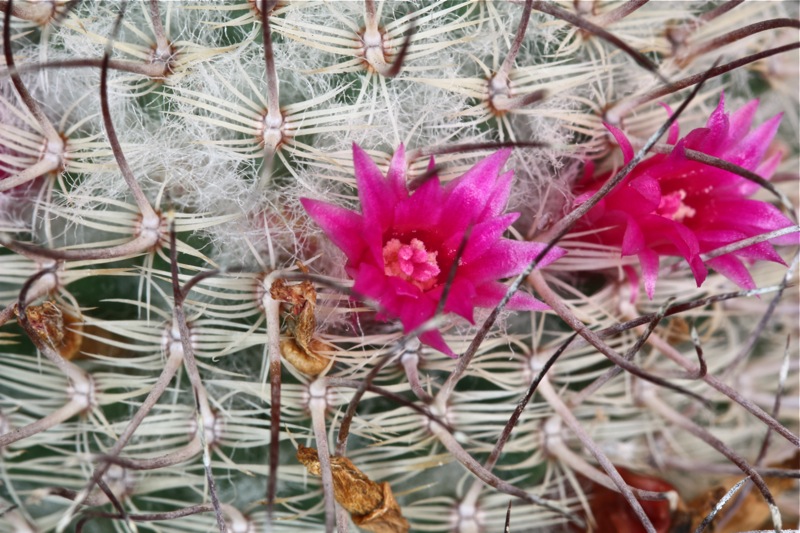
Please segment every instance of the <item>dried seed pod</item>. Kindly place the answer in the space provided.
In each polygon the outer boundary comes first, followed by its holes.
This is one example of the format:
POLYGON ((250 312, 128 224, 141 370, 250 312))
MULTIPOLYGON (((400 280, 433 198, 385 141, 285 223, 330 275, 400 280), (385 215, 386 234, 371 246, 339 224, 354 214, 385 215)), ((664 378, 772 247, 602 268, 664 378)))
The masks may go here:
MULTIPOLYGON (((50 346, 66 360, 72 360, 78 356, 81 348, 83 327, 79 318, 50 301, 46 301, 39 305, 30 305, 25 307, 25 314, 28 324, 26 332, 34 342, 38 340, 50 346)), ((20 317, 16 306, 14 310, 16 316, 20 317)))
MULTIPOLYGON (((770 528, 771 517, 769 508, 760 493, 756 490, 750 490, 745 493, 733 497, 720 512, 713 522, 705 530, 710 533, 734 533, 740 531, 766 529, 770 528), (724 525, 718 525, 724 518, 724 525)), ((694 531, 698 527, 730 489, 734 485, 740 480, 742 476, 733 476, 724 479, 706 491, 697 496, 687 504, 687 514, 691 523, 690 531, 694 531)), ((798 481, 790 477, 765 477, 765 481, 773 495, 777 496, 796 487, 798 481)), ((800 451, 793 456, 780 464, 770 466, 774 468, 783 468, 795 470, 800 466, 800 451)), ((796 519, 783 526, 790 528, 796 528, 798 524, 796 519)))
MULTIPOLYGON (((272 283, 270 290, 270 295, 273 299, 287 302, 292 306, 289 315, 291 323, 289 327, 290 333, 293 337, 283 340, 280 345, 282 355, 290 363, 301 372, 313 376, 317 375, 324 370, 328 363, 328 358, 317 353, 320 350, 325 350, 325 345, 320 341, 313 338, 316 327, 315 311, 316 307, 316 292, 311 282, 303 281, 294 285, 287 285, 285 280, 279 279, 272 283)), ((300 268, 304 273, 308 271, 301 263, 300 268)))
MULTIPOLYGON (((330 460, 334 489, 334 496, 337 502, 350 513, 354 522, 359 528, 376 533, 407 533, 410 527, 393 495, 390 485, 386 482, 378 484, 370 479, 362 472, 346 457, 331 456, 330 460)), ((296 457, 307 469, 310 474, 321 477, 321 467, 316 449, 299 445, 296 457)))

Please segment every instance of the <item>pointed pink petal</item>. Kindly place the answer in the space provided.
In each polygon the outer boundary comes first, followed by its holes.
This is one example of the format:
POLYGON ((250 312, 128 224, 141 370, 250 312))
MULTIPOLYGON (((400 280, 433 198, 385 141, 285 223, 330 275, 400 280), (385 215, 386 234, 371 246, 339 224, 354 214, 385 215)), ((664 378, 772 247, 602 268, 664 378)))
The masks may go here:
POLYGON ((695 256, 699 254, 699 245, 693 231, 682 224, 668 218, 657 215, 649 215, 644 217, 640 217, 639 222, 648 247, 661 254, 680 255, 689 260, 690 256, 695 256))
MULTIPOLYGON (((546 245, 542 243, 514 241, 507 239, 503 239, 493 246, 491 250, 473 262, 462 266, 459 270, 471 279, 476 280, 500 279, 519 274, 539 255, 546 245)), ((545 256, 536 268, 543 268, 564 255, 566 251, 555 246, 545 256)))
POLYGON ((757 128, 749 133, 745 138, 738 142, 725 152, 724 159, 730 162, 751 170, 755 169, 761 161, 777 131, 783 114, 779 114, 762 124, 757 128))
POLYGON ((756 286, 751 276, 740 260, 730 254, 725 255, 708 261, 708 265, 721 274, 742 288, 746 290, 754 289, 756 286))
POLYGON ((680 139, 671 152, 660 163, 649 170, 648 174, 655 178, 659 182, 662 191, 682 189, 688 193, 706 186, 706 183, 714 173, 724 173, 712 167, 688 160, 686 156, 685 150, 690 147, 686 139, 680 139))
POLYGON ((724 113, 725 103, 725 95, 724 91, 722 91, 719 98, 718 105, 712 113, 707 122, 707 127, 711 127, 712 117, 724 113))
POLYGON ((688 262, 699 287, 707 276, 707 272, 699 255, 699 244, 693 232, 685 226, 670 219, 656 215, 652 215, 640 218, 640 225, 647 241, 648 248, 661 255, 681 255, 688 262))
POLYGON ((728 142, 734 144, 741 140, 751 128, 753 118, 757 110, 759 103, 758 99, 753 99, 733 113, 730 117, 730 133, 728 142))
POLYGON ((753 235, 794 225, 791 221, 781 213, 779 209, 773 205, 762 201, 746 199, 721 199, 715 203, 715 210, 713 219, 709 220, 709 226, 716 228, 749 229, 746 233, 753 235))
MULTIPOLYGON (((761 162, 753 172, 767 180, 771 178, 775 171, 782 161, 784 155, 782 151, 777 151, 766 160, 761 162)), ((756 193, 762 186, 749 180, 744 179, 740 179, 740 183, 737 188, 736 192, 739 196, 746 197, 750 196, 756 193)))
POLYGON ((497 180, 500 171, 512 151, 505 149, 497 152, 479 162, 469 170, 461 177, 448 183, 445 188, 446 198, 443 211, 453 215, 448 220, 444 220, 443 233, 452 234, 459 230, 464 230, 468 225, 480 222, 479 218, 483 213, 487 198, 491 193, 497 180))
POLYGON ((417 328, 434 316, 438 304, 438 300, 431 299, 428 295, 423 294, 418 298, 404 297, 397 300, 396 313, 395 315, 400 319, 403 325, 404 332, 407 333, 417 328))
POLYGON ((624 256, 634 255, 646 247, 646 241, 642 230, 638 223, 632 217, 628 217, 623 238, 621 245, 621 255, 624 256))
POLYGON ((624 160, 626 164, 633 159, 634 151, 630 142, 622 131, 614 126, 605 122, 602 123, 613 136, 623 152, 624 160))
MULTIPOLYGON (((714 230, 698 232, 696 234, 701 246, 700 251, 705 254, 747 238, 749 236, 740 231, 724 229, 725 230, 714 230)), ((733 252, 733 254, 755 260, 765 260, 785 264, 783 260, 774 249, 770 243, 766 242, 761 242, 733 252)))
POLYGON ((708 127, 704 128, 697 128, 691 131, 681 140, 684 144, 686 148, 707 153, 711 155, 715 155, 717 151, 713 149, 718 145, 708 141, 711 131, 708 127))
POLYGON ((513 176, 513 171, 508 171, 500 176, 497 181, 495 187, 487 201, 483 216, 487 217, 496 217, 501 215, 504 211, 510 195, 513 176))
POLYGON ((641 197, 643 205, 645 205, 652 210, 652 206, 658 207, 661 197, 661 188, 657 180, 649 176, 641 176, 631 180, 628 184, 629 189, 636 192, 641 197))
MULTIPOLYGON (((567 251, 557 246, 554 246, 537 262, 536 269, 541 270, 565 255, 566 255, 567 251)), ((547 243, 533 242, 530 241, 525 243, 528 250, 527 253, 531 259, 527 261, 526 267, 547 247, 547 243)))
POLYGON ((367 246, 363 239, 362 234, 363 219, 359 214, 328 203, 305 198, 300 198, 301 204, 309 215, 323 230, 333 243, 343 251, 349 260, 356 260, 360 257, 367 246))
POLYGON ((622 151, 622 156, 626 163, 632 159, 633 159, 633 147, 628 139, 622 131, 622 130, 606 122, 603 122, 603 126, 611 133, 622 151))
POLYGON ((395 190, 384 177, 380 170, 364 150, 354 143, 353 148, 353 159, 359 198, 361 202, 361 208, 366 228, 377 226, 383 230, 391 226, 394 204, 402 198, 396 195, 395 190))
MULTIPOLYGON (((678 139, 680 135, 680 130, 679 125, 677 120, 673 122, 669 129, 667 144, 674 145, 678 139)), ((669 105, 665 103, 659 103, 666 111, 669 118, 673 115, 673 111, 669 105)))
POLYGON ((628 279, 630 290, 631 292, 630 303, 634 303, 638 301, 640 291, 639 288, 639 277, 636 269, 629 265, 625 265, 622 267, 628 279))
POLYGON ((439 225, 442 215, 444 192, 437 178, 431 178, 413 192, 410 196, 399 201, 394 207, 394 222, 392 228, 396 234, 404 233, 422 229, 433 230, 439 225))
POLYGON ((359 296, 363 296, 377 301, 385 308, 380 310, 389 313, 394 313, 397 309, 392 309, 391 302, 382 297, 388 290, 387 281, 387 277, 384 272, 374 265, 365 262, 360 264, 355 272, 349 273, 354 280, 353 292, 359 296))
POLYGON ((458 358, 458 355, 454 353, 446 343, 438 330, 433 330, 422 333, 419 337, 420 341, 424 344, 433 348, 443 353, 451 358, 458 358))
MULTIPOLYGON (((474 226, 470 233, 468 241, 461 259, 461 263, 468 264, 478 258, 491 249, 492 246, 499 241, 505 231, 518 217, 519 213, 509 213, 504 216, 482 222, 474 226)), ((462 234, 457 233, 443 243, 445 248, 457 250, 461 244, 462 234)))
POLYGON ((789 246, 795 246, 800 245, 800 230, 796 230, 786 235, 772 239, 771 238, 769 242, 774 245, 789 246))
POLYGON ((705 280, 707 276, 707 270, 702 260, 699 255, 697 255, 688 260, 690 268, 696 281, 697 287, 700 287, 705 280))
POLYGON ((661 199, 661 189, 657 178, 664 172, 658 168, 642 171, 643 165, 640 165, 604 198, 606 208, 610 211, 618 210, 635 216, 650 213, 658 207, 661 199), (655 172, 655 176, 651 175, 655 172))
POLYGON ((649 299, 652 300, 654 296, 655 287, 658 275, 659 261, 658 255, 654 252, 647 249, 643 249, 638 254, 639 261, 641 266, 645 289, 649 299))
MULTIPOLYGON (((765 179, 769 180, 782 160, 784 155, 782 151, 778 150, 770 156, 767 160, 762 162, 754 172, 765 179)), ((757 183, 752 185, 758 187, 757 183)))
POLYGON ((438 175, 434 173, 436 167, 434 155, 429 158, 429 162, 426 171, 431 177, 436 177, 438 180, 438 175))
POLYGON ((375 301, 378 305, 378 318, 384 320, 399 319, 402 324, 404 332, 407 333, 417 328, 433 316, 438 302, 425 295, 416 287, 405 281, 395 277, 388 277, 382 272, 373 266, 363 262, 354 274, 355 283, 353 289, 354 293, 375 301))
POLYGON ((386 178, 390 187, 392 187, 397 198, 402 198, 407 194, 406 177, 406 161, 404 145, 401 143, 397 148, 390 163, 386 178))
POLYGON ((703 141, 696 149, 711 154, 719 154, 719 147, 724 146, 728 138, 728 134, 730 129, 730 121, 728 116, 724 109, 724 93, 721 93, 719 103, 717 107, 712 113, 709 118, 706 125, 708 132, 703 141))
POLYGON ((466 279, 457 277, 453 284, 448 292, 447 299, 445 303, 445 312, 452 312, 464 318, 472 324, 474 324, 474 311, 476 290, 472 283, 466 279))
POLYGON ((508 310, 529 311, 546 311, 550 310, 550 307, 537 299, 532 295, 519 289, 511 298, 507 306, 508 310))
POLYGON ((736 251, 732 255, 748 259, 753 261, 760 260, 774 262, 782 265, 787 266, 782 257, 777 253, 772 245, 768 242, 761 242, 736 251))

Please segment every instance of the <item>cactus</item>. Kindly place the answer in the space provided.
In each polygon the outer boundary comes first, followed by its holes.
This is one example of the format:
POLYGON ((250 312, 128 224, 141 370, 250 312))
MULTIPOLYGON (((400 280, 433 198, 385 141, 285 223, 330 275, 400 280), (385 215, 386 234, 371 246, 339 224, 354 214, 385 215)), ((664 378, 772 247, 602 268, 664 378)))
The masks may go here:
POLYGON ((102 531, 537 531, 670 531, 714 520, 715 531, 797 527, 798 372, 797 240, 798 92, 798 5, 789 2, 432 0, 402 2, 1 0, 4 66, 0 72, 0 532, 102 531), (659 189, 677 157, 691 174, 719 175, 742 195, 734 208, 706 212, 693 249, 655 230, 636 241, 610 234, 619 223, 606 206, 625 212, 624 188, 650 170, 656 205, 646 214, 684 236, 685 196, 659 189), (698 132, 711 118, 732 121, 729 140, 703 144, 698 132), (408 208, 427 206, 406 229, 388 197, 408 208), (465 223, 426 243, 424 235, 454 218, 465 223), (458 196, 458 187, 484 170, 491 180, 458 196), (742 141, 752 122, 771 130, 742 141))

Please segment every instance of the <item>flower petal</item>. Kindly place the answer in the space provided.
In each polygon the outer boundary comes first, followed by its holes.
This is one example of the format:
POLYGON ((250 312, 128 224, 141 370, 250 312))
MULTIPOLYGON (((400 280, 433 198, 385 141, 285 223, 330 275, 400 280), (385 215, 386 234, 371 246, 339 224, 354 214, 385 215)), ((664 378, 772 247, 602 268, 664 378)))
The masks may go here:
MULTIPOLYGON (((671 124, 668 134, 667 143, 673 145, 676 143, 679 138, 680 134, 680 128, 677 120, 671 124)), ((667 113, 668 117, 670 117, 673 115, 673 111, 669 105, 665 103, 658 103, 663 107, 667 113)))
POLYGON ((621 255, 626 256, 636 254, 647 247, 647 241, 641 228, 636 220, 632 217, 626 216, 627 220, 624 234, 621 245, 621 255))
POLYGON ((637 254, 642 268, 642 277, 644 282, 645 290, 649 299, 653 300, 658 273, 659 263, 659 259, 657 254, 651 250, 647 249, 643 249, 637 254))
POLYGON ((750 229, 746 232, 752 236, 793 225, 791 221, 781 213, 778 208, 766 202, 748 199, 734 198, 730 199, 720 199, 713 204, 713 219, 708 222, 707 227, 712 228, 731 228, 743 230, 750 229))
MULTIPOLYGON (((460 267, 459 271, 474 280, 481 280, 500 279, 515 275, 521 272, 539 255, 546 245, 542 243, 514 241, 506 239, 502 239, 493 246, 489 251, 473 262, 460 267)), ((543 268, 564 255, 566 251, 557 247, 553 247, 540 262, 537 268, 543 268)))
POLYGON ((783 114, 779 114, 770 119, 748 134, 745 138, 733 145, 731 149, 726 151, 724 155, 725 160, 753 171, 761 161, 777 131, 783 114))
POLYGON ((753 99, 748 102, 742 107, 730 115, 730 129, 728 143, 735 143, 744 138, 751 127, 753 119, 759 104, 759 99, 753 99))
POLYGON ((341 249, 348 258, 360 257, 366 247, 362 236, 363 219, 359 214, 331 204, 306 198, 301 198, 300 202, 308 214, 324 231, 337 247, 341 249))
POLYGON ((389 185, 394 191, 396 198, 402 198, 407 196, 406 177, 406 171, 407 167, 405 153, 404 145, 401 143, 396 150, 392 158, 387 174, 386 179, 389 185))
POLYGON ((499 151, 479 162, 469 170, 461 177, 448 183, 445 188, 446 199, 443 209, 449 215, 448 219, 443 221, 445 233, 450 234, 465 230, 469 225, 481 222, 480 218, 484 213, 486 199, 490 196, 499 175, 500 170, 508 159, 511 151, 507 149, 499 151))
POLYGON ((511 192, 511 186, 513 178, 513 171, 508 171, 499 177, 493 190, 487 201, 484 213, 484 217, 496 217, 501 215, 505 209, 511 192))
POLYGON ((643 234, 647 235, 649 249, 661 255, 676 255, 684 257, 689 265, 699 287, 705 279, 707 271, 699 255, 700 253, 699 244, 694 233, 685 226, 670 219, 656 215, 649 215, 640 219, 643 234))
POLYGON ((476 290, 473 284, 467 279, 463 277, 459 278, 457 277, 454 281, 447 295, 447 299, 445 303, 445 312, 452 312, 464 318, 472 324, 474 324, 474 313, 476 290))
POLYGON ((361 208, 365 223, 365 228, 377 226, 382 229, 391 227, 394 204, 401 200, 397 195, 395 190, 384 177, 380 170, 364 150, 357 145, 353 143, 353 159, 358 193, 361 204, 361 208))
MULTIPOLYGON (((491 249, 492 246, 501 239, 502 235, 509 226, 519 217, 519 213, 509 213, 504 216, 482 222, 473 227, 470 233, 469 238, 461 258, 461 262, 467 264, 478 258, 491 249)), ((460 246, 463 234, 457 233, 444 242, 444 247, 448 249, 453 249, 457 250, 460 246)))
POLYGON ((623 153, 624 161, 626 164, 634 158, 634 151, 630 142, 622 131, 609 123, 603 122, 604 127, 610 132, 615 139, 623 153))
POLYGON ((690 147, 709 154, 715 155, 719 153, 719 148, 725 145, 728 138, 730 127, 730 120, 728 115, 724 109, 724 93, 720 95, 720 100, 716 108, 709 117, 706 126, 706 134, 702 136, 702 140, 695 145, 690 147))
MULTIPOLYGON (((740 231, 724 229, 725 230, 714 230, 698 232, 696 233, 702 253, 708 253, 748 238, 748 235, 740 231)), ((765 260, 785 264, 780 255, 776 252, 771 244, 767 242, 761 242, 733 252, 732 254, 754 260, 765 260)))
POLYGON ((637 270, 633 266, 629 265, 623 265, 622 269, 627 277, 631 294, 630 299, 630 303, 634 303, 638 301, 640 291, 639 288, 639 276, 637 270))
POLYGON ((414 230, 424 229, 428 230, 436 228, 440 223, 442 215, 444 193, 437 177, 428 180, 408 197, 401 200, 394 207, 394 218, 393 229, 396 234, 408 233, 414 230))
POLYGON ((419 336, 420 341, 425 344, 443 353, 451 358, 458 358, 458 355, 454 353, 446 343, 438 330, 431 330, 423 333, 419 336))
POLYGON ((732 281, 740 287, 746 290, 754 289, 756 286, 751 276, 740 260, 735 257, 731 254, 712 259, 707 262, 709 266, 732 281))

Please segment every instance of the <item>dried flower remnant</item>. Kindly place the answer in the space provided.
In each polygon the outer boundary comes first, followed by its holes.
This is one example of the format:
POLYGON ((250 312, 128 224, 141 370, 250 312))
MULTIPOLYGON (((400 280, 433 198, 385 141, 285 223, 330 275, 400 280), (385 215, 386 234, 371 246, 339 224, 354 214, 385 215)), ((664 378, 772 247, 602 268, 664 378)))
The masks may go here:
MULTIPOLYGON (((769 530, 771 518, 769 508, 757 491, 749 490, 753 485, 747 484, 724 506, 705 530, 714 533, 733 533, 749 530, 769 530)), ((689 531, 696 531, 732 487, 741 480, 741 476, 731 476, 723 479, 703 493, 699 494, 686 504, 681 513, 689 531)), ((784 493, 796 490, 798 480, 787 477, 778 477, 764 476, 771 492, 777 497, 784 493)), ((771 467, 783 468, 796 470, 800 463, 800 452, 796 452, 793 456, 771 467)), ((785 531, 790 529, 795 530, 798 526, 797 511, 795 510, 791 519, 784 523, 785 531)))
MULTIPOLYGON (((724 111, 724 93, 704 128, 697 128, 678 141, 678 126, 671 129, 667 143, 675 145, 671 153, 654 155, 635 167, 625 179, 584 217, 579 230, 598 228, 597 232, 586 238, 603 244, 620 247, 622 256, 637 255, 641 264, 644 286, 649 297, 653 298, 660 256, 681 256, 687 261, 699 287, 705 279, 708 265, 741 287, 749 290, 756 287, 742 261, 766 260, 785 264, 772 245, 797 243, 797 235, 788 235, 759 243, 703 261, 701 255, 742 240, 792 226, 792 222, 774 206, 764 201, 748 199, 760 186, 733 173, 690 160, 685 150, 693 150, 739 166, 768 179, 780 162, 782 154, 777 152, 765 159, 768 148, 777 131, 782 115, 775 116, 751 131, 752 121, 759 103, 755 99, 730 115, 724 111)), ((610 125, 606 125, 621 147, 626 163, 632 159, 635 150, 623 132, 610 125)), ((609 176, 605 176, 581 190, 575 202, 580 204, 598 190, 609 176)), ((629 277, 637 278, 633 270, 628 270, 629 277)))
MULTIPOLYGON (((298 370, 312 376, 316 376, 327 367, 329 360, 317 352, 325 349, 324 343, 313 337, 316 327, 316 318, 315 314, 317 295, 312 283, 308 281, 303 281, 295 285, 287 285, 284 279, 278 279, 273 282, 270 288, 270 295, 273 299, 288 302, 291 306, 289 317, 293 324, 289 327, 291 336, 281 341, 280 348, 282 356, 298 370)), ((307 267, 301 264, 299 269, 307 274, 307 267)))
MULTIPOLYGON (((70 360, 78 356, 82 342, 82 327, 80 319, 51 302, 46 301, 39 305, 32 305, 26 306, 24 311, 29 325, 27 331, 29 335, 35 335, 38 339, 31 339, 41 341, 51 347, 65 359, 70 360)), ((15 306, 14 314, 19 317, 19 311, 15 306)))
MULTIPOLYGON (((353 153, 361 214, 315 200, 301 199, 304 208, 347 257, 346 272, 355 280, 354 291, 377 301, 381 308, 380 318, 399 318, 407 334, 434 316, 445 291, 449 276, 463 241, 467 235, 444 306, 444 312, 457 314, 473 324, 474 307, 494 307, 506 293, 506 287, 496 280, 518 274, 545 248, 545 244, 502 239, 502 233, 518 218, 518 213, 503 213, 511 188, 512 171, 499 174, 510 154, 510 150, 499 151, 479 162, 462 176, 442 186, 435 174, 412 193, 407 187, 405 152, 401 144, 396 151, 386 177, 360 147, 354 144, 353 153)), ((518 292, 510 299, 509 308, 513 310, 543 310, 548 308, 529 294, 518 292)), ((422 342, 450 356, 455 357, 437 329, 420 334, 422 342)), ((556 247, 539 262, 539 267, 546 266, 566 253, 556 247)))
MULTIPOLYGON (((379 484, 373 481, 362 472, 346 457, 332 456, 330 460, 334 487, 334 495, 337 502, 350 513, 354 522, 359 528, 376 533, 405 533, 409 531, 409 524, 403 516, 400 508, 393 495, 390 485, 386 482, 379 484)), ((311 474, 317 476, 322 475, 317 450, 300 445, 297 452, 297 458, 311 474)))

